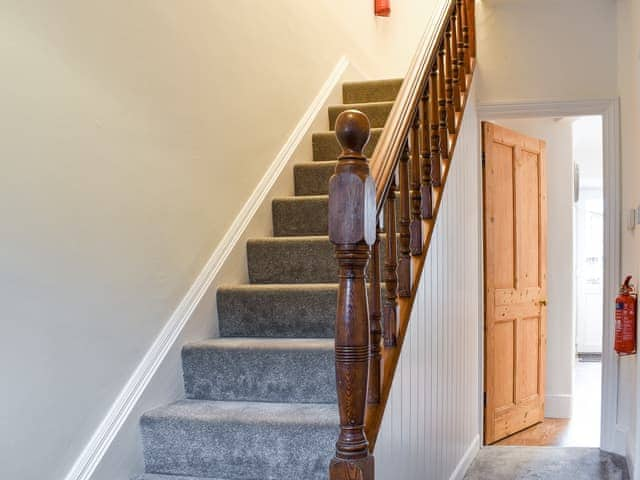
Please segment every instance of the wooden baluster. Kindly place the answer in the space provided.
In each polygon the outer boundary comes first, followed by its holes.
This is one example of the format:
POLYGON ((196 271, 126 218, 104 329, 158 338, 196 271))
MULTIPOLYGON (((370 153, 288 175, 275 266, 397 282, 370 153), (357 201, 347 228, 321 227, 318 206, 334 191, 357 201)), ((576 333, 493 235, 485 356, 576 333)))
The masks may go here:
POLYGON ((447 26, 445 34, 445 81, 447 117, 448 134, 455 134, 456 128, 456 124, 454 104, 453 82, 452 71, 452 60, 451 39, 452 35, 451 30, 451 25, 450 22, 447 26))
POLYGON ((460 83, 460 71, 458 61, 457 23, 457 13, 455 9, 450 21, 451 39, 452 65, 453 103, 455 112, 460 112, 462 107, 460 83))
POLYGON ((465 57, 465 52, 463 36, 463 6, 464 0, 456 0, 457 9, 457 21, 456 25, 458 62, 459 76, 459 87, 462 94, 466 91, 466 80, 465 57))
POLYGON ((352 478, 374 480, 374 459, 369 453, 369 444, 365 434, 364 426, 370 351, 370 334, 365 277, 365 270, 369 257, 369 248, 375 241, 376 210, 375 189, 364 187, 372 182, 366 157, 361 153, 370 136, 369 121, 365 115, 355 110, 347 110, 337 117, 335 131, 342 148, 334 176, 330 179, 329 192, 329 238, 335 246, 337 263, 339 267, 339 284, 335 333, 335 345, 337 393, 340 418, 340 431, 336 446, 336 453, 330 464, 329 480, 342 480, 352 478))
POLYGON ((440 124, 439 120, 438 87, 438 74, 437 63, 434 63, 429 82, 430 91, 429 95, 430 109, 429 119, 431 131, 431 175, 432 185, 436 187, 440 186, 441 182, 441 174, 440 139, 439 130, 440 124))
POLYGON ((384 329, 384 345, 387 347, 395 347, 397 344, 397 289, 398 282, 397 271, 397 254, 396 223, 395 191, 396 185, 394 173, 385 206, 385 214, 386 247, 384 267, 384 280, 386 289, 383 308, 384 329))
POLYGON ((431 219, 433 216, 433 203, 431 173, 431 158, 430 135, 429 112, 430 104, 429 97, 430 85, 427 85, 419 106, 420 124, 419 136, 420 154, 422 165, 421 198, 421 214, 423 219, 431 219))
POLYGON ((401 297, 411 297, 410 242, 410 207, 409 202, 410 198, 409 185, 409 146, 407 140, 400 158, 399 169, 400 205, 399 232, 399 250, 397 270, 398 282, 398 295, 401 297))
POLYGON ((449 142, 447 122, 447 102, 445 85, 445 46, 443 41, 440 45, 438 55, 438 95, 439 117, 439 128, 440 146, 441 158, 446 162, 449 158, 449 142))
POLYGON ((418 256, 422 254, 422 240, 421 195, 421 183, 420 146, 419 142, 420 128, 420 115, 418 110, 415 116, 413 124, 410 133, 409 141, 410 147, 410 166, 411 212, 410 235, 410 253, 414 256, 418 256))
POLYGON ((469 29, 469 55, 472 59, 476 57, 476 40, 475 17, 475 0, 467 0, 467 22, 469 29))
POLYGON ((380 401, 381 373, 381 347, 382 331, 380 265, 380 230, 379 225, 376 228, 376 240, 372 248, 370 268, 369 310, 370 320, 370 336, 371 340, 368 391, 368 403, 377 405, 380 401))
MULTIPOLYGON (((463 51, 463 59, 465 71, 467 73, 471 73, 471 66, 470 45, 468 16, 467 7, 468 3, 467 0, 463 0, 461 3, 461 14, 462 18, 461 21, 462 29, 463 51)), ((465 85, 466 83, 466 77, 465 79, 465 85)))

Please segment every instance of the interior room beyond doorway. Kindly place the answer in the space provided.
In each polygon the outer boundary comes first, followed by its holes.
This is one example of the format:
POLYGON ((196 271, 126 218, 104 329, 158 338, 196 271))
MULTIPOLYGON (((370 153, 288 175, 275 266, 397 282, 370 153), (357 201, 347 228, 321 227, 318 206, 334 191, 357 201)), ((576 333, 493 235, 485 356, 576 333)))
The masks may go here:
POLYGON ((602 116, 585 116, 494 120, 498 124, 526 135, 544 140, 547 146, 546 176, 548 200, 548 267, 547 356, 545 376, 545 420, 538 424, 498 441, 495 445, 560 446, 600 447, 600 434, 602 371, 601 367, 603 311, 603 159, 602 116))

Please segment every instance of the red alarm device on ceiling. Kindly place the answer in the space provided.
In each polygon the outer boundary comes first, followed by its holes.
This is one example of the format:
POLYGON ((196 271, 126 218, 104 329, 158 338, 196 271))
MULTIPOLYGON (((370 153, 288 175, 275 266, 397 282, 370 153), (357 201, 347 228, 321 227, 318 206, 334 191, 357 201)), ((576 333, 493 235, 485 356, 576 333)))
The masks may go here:
POLYGON ((390 0, 374 0, 375 10, 375 14, 376 16, 380 16, 389 17, 390 15, 390 0))

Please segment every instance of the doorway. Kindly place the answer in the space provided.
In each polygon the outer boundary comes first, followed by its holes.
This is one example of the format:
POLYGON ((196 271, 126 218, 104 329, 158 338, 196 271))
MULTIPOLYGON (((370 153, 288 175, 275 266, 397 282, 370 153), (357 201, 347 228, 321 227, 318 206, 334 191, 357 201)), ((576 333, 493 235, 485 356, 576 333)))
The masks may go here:
POLYGON ((560 234, 565 248, 549 247, 549 264, 560 258, 565 266, 564 271, 549 271, 549 338, 564 338, 564 346, 556 349, 552 342, 549 354, 554 360, 551 375, 546 381, 545 402, 546 419, 528 431, 503 440, 505 444, 526 445, 536 444, 553 445, 598 446, 614 451, 615 419, 616 364, 610 341, 612 333, 612 313, 603 298, 608 298, 615 291, 618 278, 618 253, 616 239, 618 230, 609 229, 617 223, 619 207, 615 186, 618 180, 617 153, 614 139, 616 132, 614 104, 604 102, 598 109, 591 105, 498 105, 480 107, 482 118, 520 129, 524 133, 535 135, 537 130, 526 130, 527 123, 544 123, 568 133, 569 143, 564 149, 569 160, 564 173, 548 172, 548 182, 551 189, 568 176, 570 184, 564 186, 570 197, 561 213, 556 207, 556 198, 549 194, 550 223, 555 223, 551 217, 565 213, 564 227, 554 228, 552 235, 560 234), (601 113, 598 115, 582 116, 575 113, 601 113), (603 391, 602 404, 598 401, 603 391))

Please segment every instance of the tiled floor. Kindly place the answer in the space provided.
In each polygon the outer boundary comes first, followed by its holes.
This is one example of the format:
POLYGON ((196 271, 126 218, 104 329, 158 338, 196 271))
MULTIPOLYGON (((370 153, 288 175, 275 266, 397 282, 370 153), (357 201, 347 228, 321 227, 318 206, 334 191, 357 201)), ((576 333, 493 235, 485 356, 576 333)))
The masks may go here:
POLYGON ((584 447, 599 447, 600 428, 601 362, 576 362, 575 369, 573 415, 571 419, 546 419, 541 423, 498 442, 494 445, 531 446, 561 446, 584 447))
POLYGON ((601 451, 596 448, 566 447, 485 447, 480 451, 464 478, 466 480, 629 480, 625 458, 614 454, 601 451))

